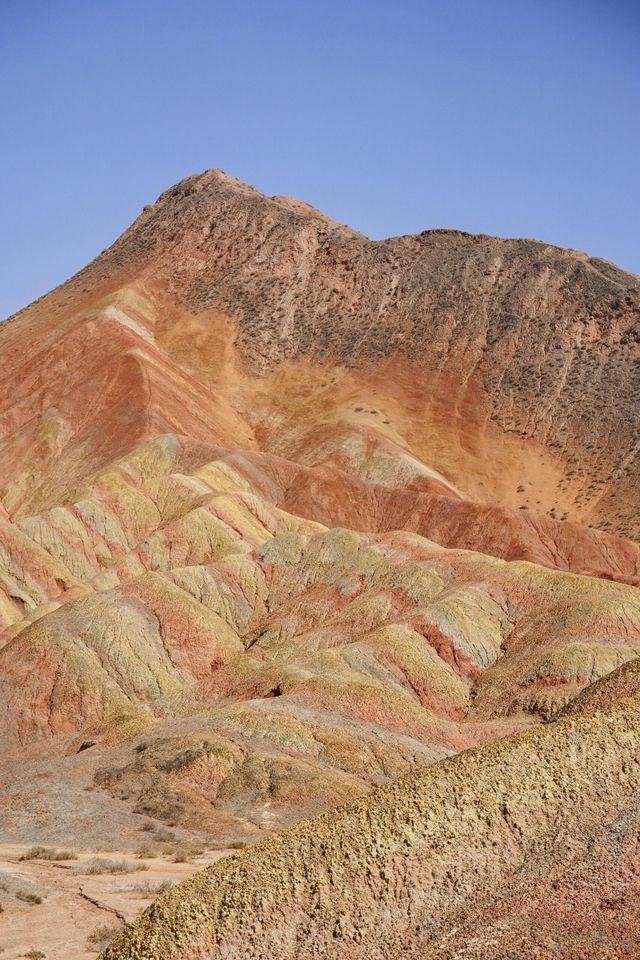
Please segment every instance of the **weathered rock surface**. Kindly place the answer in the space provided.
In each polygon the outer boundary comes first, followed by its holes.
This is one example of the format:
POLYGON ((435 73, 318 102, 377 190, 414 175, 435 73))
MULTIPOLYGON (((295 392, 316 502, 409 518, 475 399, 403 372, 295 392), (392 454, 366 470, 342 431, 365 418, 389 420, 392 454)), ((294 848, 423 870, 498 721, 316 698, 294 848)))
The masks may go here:
POLYGON ((640 924, 640 879, 637 871, 640 770, 640 702, 636 697, 594 714, 561 721, 463 754, 397 780, 346 806, 256 845, 209 868, 158 899, 129 930, 122 933, 105 953, 105 960, 169 960, 173 958, 358 958, 393 960, 397 957, 440 958, 619 957, 636 956, 640 924))

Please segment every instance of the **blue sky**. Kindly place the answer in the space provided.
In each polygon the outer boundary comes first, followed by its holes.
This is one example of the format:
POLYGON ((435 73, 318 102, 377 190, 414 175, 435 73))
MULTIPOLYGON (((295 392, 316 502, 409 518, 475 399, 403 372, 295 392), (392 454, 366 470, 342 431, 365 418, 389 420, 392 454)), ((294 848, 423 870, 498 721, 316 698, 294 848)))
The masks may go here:
POLYGON ((373 238, 442 226, 505 236, 525 236, 582 249, 640 274, 640 0, 395 0, 391 2, 265 0, 0 0, 0 212, 0 316, 8 315, 71 275, 116 238, 163 189, 190 173, 218 166, 267 193, 296 195, 373 238))

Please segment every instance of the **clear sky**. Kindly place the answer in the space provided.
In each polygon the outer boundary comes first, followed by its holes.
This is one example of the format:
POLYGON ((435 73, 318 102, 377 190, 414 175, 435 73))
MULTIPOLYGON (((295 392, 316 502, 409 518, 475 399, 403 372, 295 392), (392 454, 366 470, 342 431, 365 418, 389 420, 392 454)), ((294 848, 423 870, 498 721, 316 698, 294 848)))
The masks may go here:
POLYGON ((0 0, 0 316, 8 315, 68 277, 109 244, 162 190, 190 173, 218 166, 268 194, 296 195, 373 238, 443 226, 504 236, 525 236, 582 249, 640 274, 640 0, 181 0, 0 0))

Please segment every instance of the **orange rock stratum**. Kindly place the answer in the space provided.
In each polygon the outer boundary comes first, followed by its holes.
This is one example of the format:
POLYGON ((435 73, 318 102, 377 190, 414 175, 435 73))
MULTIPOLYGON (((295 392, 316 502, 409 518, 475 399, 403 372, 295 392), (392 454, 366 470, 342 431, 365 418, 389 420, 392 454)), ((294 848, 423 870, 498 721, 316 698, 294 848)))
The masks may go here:
POLYGON ((640 280, 605 261, 530 240, 504 240, 443 230, 373 242, 296 200, 264 196, 220 171, 206 171, 169 189, 108 249, 74 278, 0 325, 0 829, 4 843, 59 843, 136 848, 142 827, 170 825, 181 839, 241 848, 165 894, 106 948, 109 960, 336 958, 390 960, 405 958, 613 960, 640 956, 640 500, 640 280))

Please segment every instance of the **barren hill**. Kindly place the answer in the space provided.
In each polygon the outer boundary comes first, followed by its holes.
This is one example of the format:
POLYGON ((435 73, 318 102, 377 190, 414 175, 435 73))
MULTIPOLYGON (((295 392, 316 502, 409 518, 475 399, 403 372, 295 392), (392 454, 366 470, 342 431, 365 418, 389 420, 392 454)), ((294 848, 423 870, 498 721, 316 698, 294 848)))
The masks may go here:
MULTIPOLYGON (((603 261, 541 243, 439 231, 373 242, 297 200, 264 196, 219 171, 207 171, 164 192, 113 245, 70 281, 0 325, 0 803, 5 841, 70 843, 88 833, 134 848, 141 816, 172 824, 188 835, 219 844, 247 844, 361 795, 356 818, 367 818, 399 790, 420 791, 419 816, 430 818, 429 783, 444 783, 438 814, 461 830, 445 873, 434 867, 433 892, 415 911, 395 879, 403 915, 389 920, 389 937, 411 938, 407 917, 456 888, 466 834, 456 819, 472 808, 491 834, 496 804, 509 801, 508 777, 484 811, 484 795, 467 784, 455 803, 447 792, 467 769, 461 750, 491 783, 526 767, 523 790, 545 797, 547 753, 558 766, 558 812, 587 775, 560 754, 585 740, 585 767, 608 756, 624 784, 611 789, 611 811, 596 785, 584 791, 562 828, 570 846, 581 816, 595 844, 605 843, 612 809, 630 818, 631 744, 637 744, 633 661, 640 653, 640 564, 638 508, 640 280, 603 261), (622 731, 614 746, 605 719, 582 720, 589 709, 611 712, 622 731)), ((171 911, 151 914, 167 934, 141 948, 150 920, 114 956, 196 956, 207 945, 177 933, 171 911)), ((543 899, 562 859, 551 833, 528 821, 520 855, 543 899)), ((209 932, 218 929, 218 913, 205 899, 237 867, 224 864, 190 888, 189 909, 206 912, 209 932)), ((491 881, 507 905, 515 853, 500 826, 491 881)), ((425 829, 390 872, 430 869, 434 854, 425 829)), ((311 825, 256 850, 285 850, 306 836, 322 871, 323 827, 311 825)), ((467 882, 477 916, 485 918, 481 867, 467 882)), ((273 956, 309 956, 296 932, 273 956)), ((349 883, 361 884, 370 862, 358 852, 349 883)), ((302 882, 300 931, 311 925, 305 889, 302 882)), ((583 882, 567 868, 567 898, 583 882)), ((240 874, 255 863, 250 850, 238 858, 240 874)), ((378 843, 374 834, 356 840, 360 851, 378 843)), ((334 956, 356 941, 340 933, 334 956)), ((459 929, 476 922, 467 904, 459 929)), ((386 886, 375 909, 390 911, 386 886)), ((318 927, 317 956, 329 928, 318 927)))

